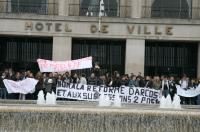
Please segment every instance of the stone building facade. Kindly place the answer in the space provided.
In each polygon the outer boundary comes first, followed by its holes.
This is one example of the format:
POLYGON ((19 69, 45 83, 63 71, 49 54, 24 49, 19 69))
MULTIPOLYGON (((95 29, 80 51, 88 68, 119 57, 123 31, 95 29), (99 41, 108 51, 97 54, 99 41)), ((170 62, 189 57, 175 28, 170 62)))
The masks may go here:
POLYGON ((200 2, 197 0, 168 0, 167 5, 165 0, 109 0, 104 2, 105 11, 105 15, 100 19, 98 15, 99 11, 99 0, 96 5, 89 0, 45 0, 41 1, 33 0, 26 1, 22 0, 0 0, 0 42, 1 58, 0 68, 3 68, 5 63, 7 66, 16 65, 20 68, 29 68, 34 67, 37 58, 42 58, 56 60, 69 60, 90 55, 94 57, 94 62, 99 62, 104 72, 112 72, 119 69, 123 73, 136 73, 140 72, 147 75, 164 74, 175 74, 179 76, 182 73, 186 73, 193 77, 200 76, 200 2), (49 46, 45 48, 47 42, 49 46), (34 65, 27 65, 31 63, 34 65), (99 19, 101 22, 99 25, 99 19))

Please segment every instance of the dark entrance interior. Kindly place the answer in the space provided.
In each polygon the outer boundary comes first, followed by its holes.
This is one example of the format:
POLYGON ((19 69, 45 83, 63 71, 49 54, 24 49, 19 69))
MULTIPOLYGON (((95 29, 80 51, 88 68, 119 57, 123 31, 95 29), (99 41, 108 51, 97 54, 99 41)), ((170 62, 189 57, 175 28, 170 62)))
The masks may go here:
POLYGON ((146 42, 145 51, 145 75, 174 75, 179 77, 184 73, 191 77, 196 77, 197 73, 197 67, 198 47, 198 43, 194 42, 184 42, 164 41, 148 41, 146 42))
POLYGON ((39 70, 38 67, 36 60, 39 58, 48 59, 52 59, 52 48, 53 40, 52 38, 34 37, 18 37, 15 36, 11 37, 0 37, 0 71, 3 70, 5 69, 3 68, 11 68, 17 71, 32 70, 30 71, 36 72, 39 70))
MULTIPOLYGON (((89 39, 80 39, 74 38, 72 41, 72 59, 77 59, 89 56, 92 56, 93 58, 93 63, 98 62, 101 68, 101 74, 103 74, 107 72, 113 73, 114 70, 118 71, 122 74, 124 74, 125 70, 125 49, 126 41, 124 40, 115 40, 89 39)), ((87 76, 90 72, 90 69, 85 69, 87 70, 83 70, 75 71, 79 73, 83 72, 87 74, 87 76)))

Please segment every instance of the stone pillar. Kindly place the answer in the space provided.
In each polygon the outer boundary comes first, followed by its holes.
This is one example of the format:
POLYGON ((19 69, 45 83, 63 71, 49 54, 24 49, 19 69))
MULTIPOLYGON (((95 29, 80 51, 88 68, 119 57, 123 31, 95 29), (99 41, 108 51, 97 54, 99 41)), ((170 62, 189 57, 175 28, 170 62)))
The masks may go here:
POLYGON ((8 1, 4 0, 0 0, 0 13, 12 12, 11 11, 11 0, 6 0, 8 1))
POLYGON ((54 37, 53 40, 53 57, 52 57, 54 61, 58 61, 71 60, 72 43, 72 38, 70 37, 54 37))
POLYGON ((200 42, 198 45, 198 59, 197 72, 197 77, 200 77, 200 42))
POLYGON ((151 17, 151 11, 152 5, 155 0, 141 0, 141 5, 142 3, 141 10, 141 16, 147 18, 151 17))
MULTIPOLYGON (((62 6, 62 3, 61 1, 66 1, 65 2, 65 7, 63 7, 65 11, 66 15, 64 16, 79 16, 80 4, 80 0, 65 0, 67 1, 63 0, 60 1, 60 3, 62 6)), ((62 7, 61 8, 61 13, 62 11, 62 7)))
POLYGON ((200 1, 198 0, 193 0, 192 3, 192 17, 193 19, 200 18, 200 1))
POLYGON ((120 17, 130 17, 131 15, 131 9, 130 4, 131 6, 131 0, 120 0, 119 7, 119 9, 118 9, 120 17))
POLYGON ((59 0, 58 3, 59 8, 58 9, 58 15, 61 16, 69 16, 69 0, 59 0))
POLYGON ((142 14, 142 0, 132 0, 131 3, 131 18, 141 18, 142 14))
POLYGON ((144 74, 144 70, 145 54, 145 40, 133 39, 127 39, 126 44, 126 52, 125 73, 129 74, 130 73, 138 74, 138 72, 142 72, 140 73, 144 74))
POLYGON ((47 11, 48 15, 58 15, 58 0, 47 0, 47 5, 48 3, 47 7, 47 11))

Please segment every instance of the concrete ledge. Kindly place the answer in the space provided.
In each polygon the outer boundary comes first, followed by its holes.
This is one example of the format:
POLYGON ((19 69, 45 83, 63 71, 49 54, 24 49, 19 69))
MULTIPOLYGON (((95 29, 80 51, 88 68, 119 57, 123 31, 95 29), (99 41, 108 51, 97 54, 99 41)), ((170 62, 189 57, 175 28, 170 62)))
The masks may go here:
MULTIPOLYGON (((198 106, 187 106, 187 109, 178 110, 166 109, 159 109, 157 105, 125 105, 121 108, 111 107, 97 107, 95 102, 85 102, 81 101, 71 102, 68 101, 63 104, 59 104, 62 102, 58 102, 59 105, 53 106, 29 104, 32 101, 13 101, 19 104, 5 104, 6 101, 0 103, 0 131, 6 131, 13 132, 11 131, 29 132, 36 131, 41 132, 54 131, 63 132, 61 131, 74 132, 138 132, 145 132, 149 131, 156 132, 198 132, 200 128, 200 112, 198 106), (20 102, 24 104, 20 104, 20 102)), ((32 103, 36 103, 33 100, 32 103)))
MULTIPOLYGON (((200 25, 200 23, 199 19, 176 19, 158 18, 129 18, 111 17, 103 17, 102 20, 105 23, 114 23, 133 24, 164 24, 171 25, 169 24, 178 25, 200 25)), ((100 19, 97 17, 78 16, 66 16, 48 15, 44 15, 26 14, 0 14, 0 19, 5 19, 24 20, 32 20, 51 21, 49 20, 56 22, 56 21, 81 22, 96 22, 100 19)))

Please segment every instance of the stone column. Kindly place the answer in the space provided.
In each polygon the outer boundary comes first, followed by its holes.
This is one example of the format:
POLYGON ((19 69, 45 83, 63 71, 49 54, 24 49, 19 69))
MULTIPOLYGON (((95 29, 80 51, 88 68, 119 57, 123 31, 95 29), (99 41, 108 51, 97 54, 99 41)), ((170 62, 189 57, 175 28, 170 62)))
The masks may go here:
POLYGON ((144 74, 144 70, 145 54, 145 40, 133 39, 127 39, 126 44, 126 52, 125 73, 131 73, 138 74, 138 72, 142 72, 140 73, 144 74))
POLYGON ((141 0, 141 5, 142 3, 141 10, 141 16, 147 18, 151 17, 151 11, 152 5, 155 0, 141 0))
POLYGON ((131 3, 131 18, 141 18, 142 14, 142 0, 132 0, 131 3))
POLYGON ((11 11, 11 0, 6 0, 8 1, 4 0, 0 0, 0 13, 12 12, 11 11))
POLYGON ((118 9, 120 17, 130 17, 131 15, 131 7, 129 7, 131 4, 131 0, 120 0, 119 7, 119 9, 118 9))
POLYGON ((46 6, 47 10, 48 15, 57 15, 58 13, 58 0, 47 0, 47 8, 46 6))
POLYGON ((58 61, 71 60, 72 43, 72 38, 70 37, 54 37, 53 40, 53 57, 52 57, 54 61, 58 61))
POLYGON ((193 0, 192 3, 192 17, 193 19, 200 18, 200 1, 198 0, 193 0))
POLYGON ((67 12, 68 16, 79 16, 80 4, 80 0, 66 0, 66 3, 65 3, 67 6, 67 12))
POLYGON ((200 77, 200 42, 198 45, 198 59, 197 72, 197 77, 200 77))
POLYGON ((58 7, 59 5, 58 10, 58 15, 61 16, 69 16, 69 0, 59 0, 58 3, 58 7))

